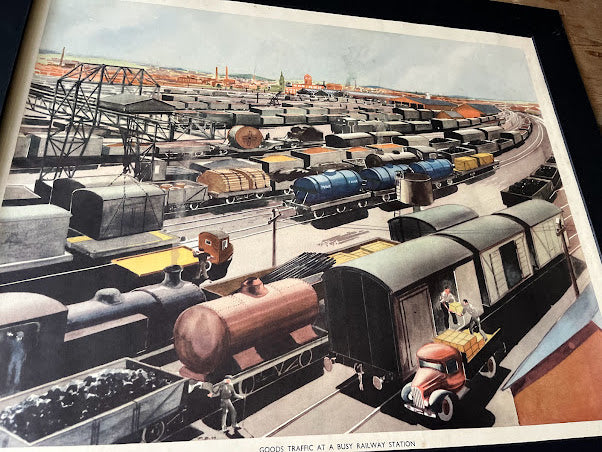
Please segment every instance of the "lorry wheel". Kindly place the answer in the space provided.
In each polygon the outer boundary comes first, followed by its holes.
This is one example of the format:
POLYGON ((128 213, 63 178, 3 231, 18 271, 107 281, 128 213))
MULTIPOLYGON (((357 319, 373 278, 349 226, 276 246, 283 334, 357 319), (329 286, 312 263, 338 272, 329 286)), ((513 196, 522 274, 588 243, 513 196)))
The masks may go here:
POLYGON ((159 421, 144 428, 142 432, 141 439, 141 443, 153 443, 159 441, 162 437, 165 431, 165 424, 163 421, 159 421))
POLYGON ((490 356, 487 361, 479 371, 480 375, 490 379, 494 377, 496 373, 497 369, 497 364, 495 359, 494 356, 490 356))
POLYGON ((403 388, 401 392, 401 397, 404 402, 409 403, 411 402, 410 396, 411 390, 411 382, 409 383, 407 383, 403 388))
POLYGON ((437 418, 443 422, 447 422, 451 420, 453 416, 454 412, 454 400, 450 395, 446 395, 441 402, 440 407, 437 413, 437 418))

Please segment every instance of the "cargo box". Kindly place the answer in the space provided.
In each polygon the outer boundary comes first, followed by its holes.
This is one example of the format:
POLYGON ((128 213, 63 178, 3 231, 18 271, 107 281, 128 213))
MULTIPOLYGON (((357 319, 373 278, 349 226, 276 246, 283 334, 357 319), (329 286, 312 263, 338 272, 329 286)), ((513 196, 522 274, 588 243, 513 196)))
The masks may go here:
POLYGON ((477 159, 479 164, 477 165, 482 166, 494 163, 494 159, 493 154, 489 153, 476 153, 478 154, 473 154, 472 157, 477 159))
POLYGON ((65 246, 71 214, 66 210, 54 205, 43 205, 13 206, 0 207, 0 250, 0 264, 41 259, 63 255, 65 251, 65 246))
POLYGON ((459 157, 454 159, 455 169, 459 171, 469 171, 478 168, 478 160, 472 157, 464 156, 466 157, 459 157))

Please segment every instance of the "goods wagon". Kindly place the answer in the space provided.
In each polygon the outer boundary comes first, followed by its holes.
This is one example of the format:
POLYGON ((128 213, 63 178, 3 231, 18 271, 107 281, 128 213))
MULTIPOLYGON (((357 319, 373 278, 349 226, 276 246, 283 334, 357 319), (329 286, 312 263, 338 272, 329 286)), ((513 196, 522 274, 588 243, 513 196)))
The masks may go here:
POLYGON ((533 177, 527 177, 513 184, 501 191, 502 202, 508 207, 510 207, 528 200, 533 199, 551 200, 554 193, 554 190, 552 180, 546 179, 541 179, 533 177))
POLYGON ((94 239, 99 240, 150 231, 159 230, 163 227, 165 196, 164 191, 152 184, 125 184, 127 185, 76 189, 72 194, 70 227, 94 239))
POLYGON ((110 444, 134 434, 140 435, 143 442, 154 442, 164 433, 163 419, 175 417, 181 412, 187 392, 188 381, 179 376, 131 359, 122 359, 14 395, 0 400, 0 447, 71 446, 110 444), (163 430, 157 430, 156 425, 163 426, 163 430))
POLYGON ((295 192, 295 198, 297 202, 311 204, 354 195, 360 192, 362 184, 362 180, 356 172, 348 170, 338 171, 333 171, 329 170, 319 175, 304 177, 296 180, 292 187, 295 192))
POLYGON ((433 128, 433 130, 438 131, 446 131, 458 129, 458 124, 457 120, 453 119, 433 118, 432 117, 431 121, 433 128))
MULTIPOLYGON (((461 315, 455 323, 439 303, 440 294, 447 286, 456 300, 467 299, 481 314, 482 327, 488 335, 500 330, 501 340, 510 347, 514 346, 565 292, 571 283, 560 237, 554 233, 556 222, 561 221, 561 211, 551 203, 534 199, 492 215, 461 221, 455 225, 384 250, 331 268, 323 275, 331 352, 336 361, 364 371, 364 378, 371 376, 374 386, 379 390, 386 381, 407 381, 418 368, 417 351, 447 329, 460 330, 467 324, 461 315)), ((457 210, 451 209, 450 225, 458 221, 457 210)), ((435 223, 444 222, 442 215, 435 223)))
POLYGON ((229 169, 222 169, 208 170, 198 176, 197 182, 206 185, 208 189, 209 196, 214 199, 224 199, 227 205, 241 199, 248 199, 249 197, 262 198, 266 192, 271 191, 269 175, 257 168, 231 168, 229 169))
POLYGON ((367 168, 378 167, 383 166, 389 164, 408 164, 413 162, 420 161, 417 155, 410 152, 403 152, 395 152, 378 154, 376 153, 371 153, 365 157, 365 163, 367 168))

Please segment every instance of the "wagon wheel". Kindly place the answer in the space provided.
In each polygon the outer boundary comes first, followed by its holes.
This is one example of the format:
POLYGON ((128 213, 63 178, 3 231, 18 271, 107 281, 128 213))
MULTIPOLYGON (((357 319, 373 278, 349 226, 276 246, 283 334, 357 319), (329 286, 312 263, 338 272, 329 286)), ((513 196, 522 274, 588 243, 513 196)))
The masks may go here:
POLYGON ((342 213, 346 211, 347 207, 345 205, 341 205, 336 207, 336 212, 338 213, 342 213))
POLYGON ((228 197, 225 199, 225 203, 228 204, 233 204, 235 201, 235 197, 228 197))
POLYGON ((293 189, 291 188, 287 188, 283 190, 283 192, 286 196, 287 195, 293 194, 293 189))
POLYGON ((434 184, 436 189, 440 189, 442 187, 442 183, 440 182, 435 182, 435 184, 434 184))
POLYGON ((263 198, 264 194, 265 193, 255 193, 255 197, 256 199, 260 199, 263 198))
POLYGON ((313 211, 313 216, 316 220, 317 219, 324 217, 325 213, 324 210, 316 210, 318 211, 313 211))
POLYGON ((391 198, 391 195, 388 193, 381 196, 381 197, 384 202, 389 202, 391 198))
POLYGON ((158 442, 162 437, 165 431, 165 424, 163 421, 159 421, 146 427, 142 430, 141 443, 151 443, 158 442))
POLYGON ((367 206, 368 202, 367 200, 362 200, 358 201, 358 207, 361 208, 365 208, 367 206))

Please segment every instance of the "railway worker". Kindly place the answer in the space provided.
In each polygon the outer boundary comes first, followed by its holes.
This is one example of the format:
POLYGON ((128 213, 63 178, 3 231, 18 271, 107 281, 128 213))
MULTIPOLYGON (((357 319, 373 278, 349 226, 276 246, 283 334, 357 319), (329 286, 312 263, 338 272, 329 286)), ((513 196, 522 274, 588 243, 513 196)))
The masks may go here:
POLYGON ((476 331, 483 337, 484 341, 487 341, 487 335, 483 330, 481 326, 480 319, 480 314, 474 306, 469 303, 467 299, 462 300, 463 313, 467 313, 472 317, 467 327, 472 335, 476 331))
POLYGON ((240 428, 236 422, 237 413, 232 403, 232 399, 242 399, 245 397, 237 394, 232 384, 232 375, 226 375, 224 380, 214 385, 208 395, 208 397, 220 396, 220 406, 222 411, 221 424, 221 432, 227 432, 226 422, 228 413, 229 411, 231 426, 235 429, 240 428))
POLYGON ((195 279, 199 284, 204 281, 209 279, 209 276, 207 272, 208 264, 208 260, 211 255, 203 250, 199 249, 192 252, 194 257, 198 258, 199 264, 199 268, 195 279))
MULTIPOLYGON (((456 314, 450 310, 450 303, 457 302, 454 296, 451 292, 450 286, 446 285, 440 295, 439 302, 446 310, 451 315, 453 323, 457 325, 458 321, 456 314)), ((444 315, 444 321, 446 329, 449 328, 449 320, 448 315, 444 315)))
POLYGON ((11 389, 18 389, 20 384, 22 367, 26 357, 26 353, 23 341, 24 335, 23 331, 17 331, 16 333, 10 332, 7 333, 7 337, 9 342, 9 358, 7 372, 7 387, 11 389))

